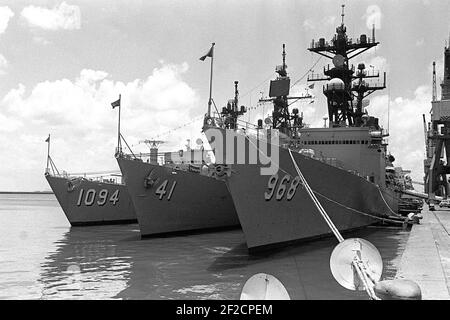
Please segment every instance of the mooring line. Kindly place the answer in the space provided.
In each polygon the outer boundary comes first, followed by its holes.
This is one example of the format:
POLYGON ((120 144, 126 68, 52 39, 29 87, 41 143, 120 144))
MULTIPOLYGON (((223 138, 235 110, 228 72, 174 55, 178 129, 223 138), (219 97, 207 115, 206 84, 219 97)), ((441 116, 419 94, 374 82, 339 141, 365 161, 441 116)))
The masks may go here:
MULTIPOLYGON (((299 168, 292 154, 292 150, 288 148, 288 151, 293 163, 294 167, 306 190, 319 212, 322 216, 339 242, 340 243, 344 241, 344 239, 337 228, 327 214, 318 200, 314 193, 315 193, 310 187, 302 173, 299 168)), ((375 294, 374 290, 375 282, 370 275, 367 267, 365 263, 360 259, 358 255, 355 255, 352 265, 355 269, 364 286, 366 292, 372 300, 381 300, 375 294)), ((271 160, 268 156, 263 153, 254 143, 250 141, 249 137, 245 135, 248 141, 264 156, 268 159, 271 160)), ((280 167, 278 163, 275 163, 279 169, 288 174, 290 174, 280 167)))
MULTIPOLYGON (((349 207, 335 200, 331 199, 317 191, 310 189, 314 192, 313 193, 318 195, 324 198, 329 201, 334 203, 351 211, 370 217, 374 219, 380 220, 383 222, 389 222, 397 224, 403 224, 403 222, 399 222, 399 221, 387 218, 376 216, 359 210, 354 208, 349 207)), ((247 135, 246 134, 246 139, 257 149, 259 153, 268 159, 272 161, 269 157, 265 154, 251 141, 247 135)), ((282 171, 286 174, 290 174, 287 171, 282 168, 279 164, 274 162, 275 165, 282 171)))
MULTIPOLYGON (((331 219, 323 208, 318 200, 310 188, 309 185, 298 166, 293 156, 291 149, 288 149, 289 154, 296 170, 303 184, 309 195, 314 202, 317 208, 324 219, 327 223, 337 239, 340 243, 344 241, 344 239, 337 228, 334 224, 331 219)), ((357 272, 358 276, 362 282, 367 293, 371 299, 375 300, 379 300, 374 291, 374 283, 368 272, 368 268, 358 255, 355 255, 352 264, 357 272)))
POLYGON ((338 240, 340 242, 344 241, 344 239, 337 228, 331 220, 324 209, 311 189, 305 178, 299 168, 294 158, 290 149, 288 149, 291 158, 295 168, 308 194, 311 198, 319 211, 319 212, 327 223, 333 233, 338 240))

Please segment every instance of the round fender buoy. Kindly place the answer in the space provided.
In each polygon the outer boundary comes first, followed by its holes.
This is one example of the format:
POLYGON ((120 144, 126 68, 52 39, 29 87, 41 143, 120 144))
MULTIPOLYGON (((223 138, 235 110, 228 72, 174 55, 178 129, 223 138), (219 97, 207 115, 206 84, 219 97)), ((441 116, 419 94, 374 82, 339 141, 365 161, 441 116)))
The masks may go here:
POLYGON ((330 268, 333 276, 340 285, 350 290, 364 290, 364 286, 357 274, 353 271, 352 263, 357 255, 365 263, 369 270, 373 279, 377 281, 381 278, 383 267, 382 259, 380 254, 376 247, 368 241, 360 238, 349 238, 338 244, 333 251, 330 258, 330 268))
POLYGON ((376 283, 374 290, 376 296, 383 300, 421 300, 421 290, 417 283, 413 281, 405 279, 396 279, 394 280, 386 280, 376 283))
POLYGON ((290 300, 290 297, 286 289, 282 283, 278 279, 271 275, 263 273, 258 273, 249 278, 244 285, 241 293, 240 300, 290 300))

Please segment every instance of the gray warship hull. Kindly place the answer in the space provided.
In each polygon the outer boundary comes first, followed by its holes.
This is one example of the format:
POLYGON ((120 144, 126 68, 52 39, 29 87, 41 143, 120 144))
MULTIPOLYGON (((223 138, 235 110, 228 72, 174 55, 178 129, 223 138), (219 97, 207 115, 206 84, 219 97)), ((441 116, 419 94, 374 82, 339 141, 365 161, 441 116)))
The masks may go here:
MULTIPOLYGON (((273 175, 260 175, 261 164, 232 164, 228 165, 229 175, 224 175, 226 183, 234 202, 241 226, 245 235, 247 246, 251 250, 329 235, 331 231, 304 187, 301 184, 288 150, 277 146, 279 153, 278 172, 273 175)), ((381 188, 363 177, 311 157, 292 151, 293 156, 302 173, 321 204, 333 222, 340 231, 356 229, 376 223, 395 214, 395 208, 390 207, 389 202, 393 203, 395 196, 393 191, 381 188)), ((255 145, 246 141, 245 149, 256 154, 255 145)), ((211 142, 207 129, 206 134, 211 142)))
POLYGON ((133 202, 142 236, 149 236, 181 232, 204 230, 228 227, 239 227, 239 222, 231 197, 224 182, 194 172, 175 170, 169 167, 148 163, 138 160, 127 159, 118 157, 117 160, 123 176, 126 182, 126 186, 133 202))
POLYGON ((54 176, 46 173, 46 178, 70 224, 74 226, 100 225, 113 224, 120 224, 137 223, 137 218, 131 200, 124 185, 120 184, 93 181, 82 178, 71 179, 66 177, 54 176))

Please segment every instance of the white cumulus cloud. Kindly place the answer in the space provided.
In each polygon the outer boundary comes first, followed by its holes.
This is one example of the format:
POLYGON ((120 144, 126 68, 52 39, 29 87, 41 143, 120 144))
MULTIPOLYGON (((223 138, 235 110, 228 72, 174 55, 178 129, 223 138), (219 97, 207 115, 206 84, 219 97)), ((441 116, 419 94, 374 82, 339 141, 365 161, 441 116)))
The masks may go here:
POLYGON ((306 19, 305 21, 304 19, 303 26, 305 30, 310 30, 315 29, 315 27, 314 22, 310 19, 306 19))
POLYGON ((366 22, 367 28, 372 29, 373 24, 374 24, 376 29, 380 29, 381 27, 381 22, 382 16, 383 16, 380 8, 376 5, 369 5, 366 10, 366 14, 362 17, 366 22))
POLYGON ((0 34, 4 33, 8 25, 10 19, 14 16, 14 12, 8 7, 6 6, 2 6, 4 7, 0 7, 0 34))
MULTIPOLYGON (((42 81, 30 89, 21 84, 8 92, 0 101, 0 143, 7 153, 0 153, 0 162, 4 164, 0 168, 0 190, 38 190, 49 189, 43 175, 46 153, 46 145, 44 141, 49 132, 52 136, 52 157, 59 169, 73 172, 100 171, 118 168, 113 155, 117 140, 117 125, 118 109, 112 109, 111 104, 121 94, 122 133, 135 152, 148 152, 147 146, 138 142, 192 121, 192 115, 202 114, 197 93, 181 78, 188 69, 188 64, 182 64, 165 64, 154 69, 151 75, 144 79, 136 79, 127 83, 111 80, 107 72, 88 69, 83 69, 77 77, 52 81, 42 81), (17 162, 5 158, 13 153, 17 162)), ((195 135, 192 141, 200 136, 201 118, 194 126, 186 127, 161 137, 169 151, 181 149, 191 132, 195 135)))
POLYGON ((31 26, 37 27, 48 30, 66 29, 67 30, 80 29, 81 25, 81 12, 79 7, 75 5, 70 5, 63 1, 61 4, 50 9, 31 5, 26 7, 22 10, 21 15, 31 26))
POLYGON ((8 65, 8 61, 6 59, 1 53, 0 56, 0 75, 5 74, 5 69, 6 69, 8 65))
MULTIPOLYGON (((429 120, 429 111, 431 108, 431 90, 430 86, 419 86, 414 92, 414 97, 399 97, 391 98, 389 102, 389 119, 390 117, 389 126, 390 136, 388 139, 389 145, 388 150, 393 154, 396 159, 394 166, 401 166, 405 169, 412 169, 411 175, 415 181, 422 181, 423 175, 423 164, 425 149, 425 140, 423 130, 423 125, 422 114, 425 114, 429 120)), ((380 118, 380 123, 382 123, 387 130, 388 118, 388 95, 380 95, 371 99, 368 109, 370 115, 374 115, 380 118)))
POLYGON ((322 24, 329 25, 334 25, 336 22, 336 16, 328 16, 324 17, 321 21, 322 21, 322 24))
POLYGON ((389 65, 386 58, 382 56, 375 56, 371 58, 370 58, 366 64, 365 66, 368 71, 372 72, 372 68, 379 71, 381 77, 383 73, 384 72, 388 73, 389 71, 389 65))

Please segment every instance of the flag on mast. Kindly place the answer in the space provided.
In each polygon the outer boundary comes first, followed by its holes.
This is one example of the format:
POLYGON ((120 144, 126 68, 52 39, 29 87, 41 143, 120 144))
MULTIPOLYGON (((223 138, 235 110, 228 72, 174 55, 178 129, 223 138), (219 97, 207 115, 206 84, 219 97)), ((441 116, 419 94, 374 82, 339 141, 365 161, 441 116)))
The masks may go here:
POLYGON ((113 109, 118 106, 120 106, 121 99, 121 95, 119 95, 119 99, 118 100, 111 103, 113 109))
POLYGON ((307 87, 310 89, 313 89, 314 87, 314 83, 313 83, 307 87))
POLYGON ((201 57, 200 58, 201 61, 204 61, 207 57, 211 57, 212 59, 213 55, 213 49, 214 45, 212 45, 208 52, 208 53, 201 57))
POLYGON ((45 142, 49 142, 50 140, 50 133, 48 137, 45 141, 45 142))

